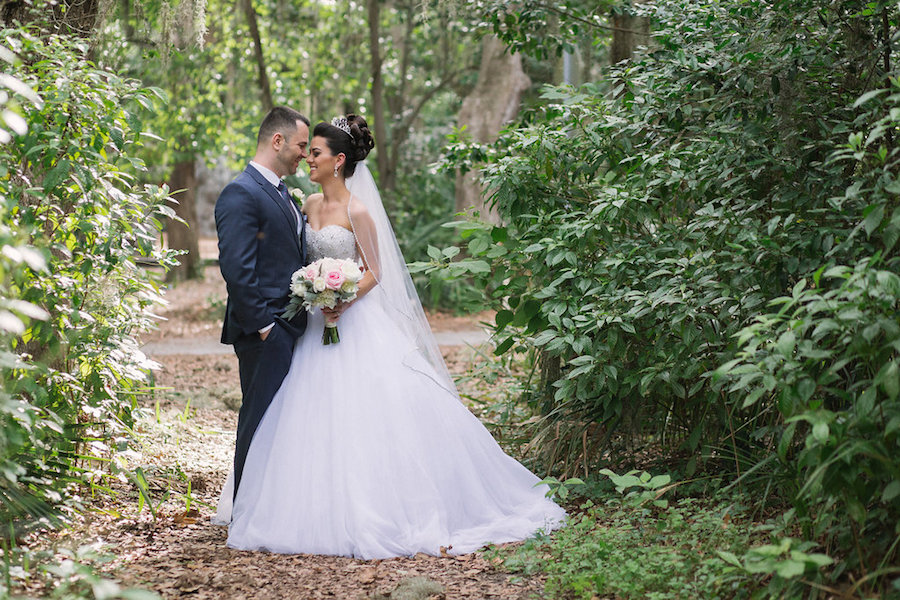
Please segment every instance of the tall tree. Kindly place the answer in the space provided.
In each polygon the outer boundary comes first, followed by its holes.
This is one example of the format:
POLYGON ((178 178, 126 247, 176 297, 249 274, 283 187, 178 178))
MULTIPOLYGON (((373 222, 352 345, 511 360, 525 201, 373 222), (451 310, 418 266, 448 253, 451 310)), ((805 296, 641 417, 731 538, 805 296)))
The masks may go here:
POLYGON ((241 2, 254 45, 254 54, 256 62, 261 100, 264 111, 267 112, 273 107, 273 103, 263 50, 258 24, 257 13, 253 5, 252 0, 241 0, 241 2))
MULTIPOLYGON (((531 80, 523 71, 520 54, 507 53, 504 44, 495 36, 485 36, 482 41, 481 65, 476 85, 465 99, 458 116, 459 127, 464 127, 473 141, 480 143, 492 143, 503 126, 513 120, 518 113, 522 94, 531 86, 531 80)), ((499 216, 497 212, 486 207, 481 186, 475 171, 464 174, 458 173, 456 180, 456 209, 461 211, 473 208, 490 221, 499 223, 499 216)))

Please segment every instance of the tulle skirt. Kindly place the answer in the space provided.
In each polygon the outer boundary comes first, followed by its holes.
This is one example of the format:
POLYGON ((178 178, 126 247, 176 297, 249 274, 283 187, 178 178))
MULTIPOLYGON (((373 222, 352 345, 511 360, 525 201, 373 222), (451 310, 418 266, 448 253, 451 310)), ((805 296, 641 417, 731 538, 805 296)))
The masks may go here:
POLYGON ((237 498, 231 506, 231 477, 223 490, 216 521, 229 523, 228 545, 238 549, 337 555, 370 559, 412 555, 421 552, 433 555, 469 553, 485 545, 525 539, 539 530, 548 531, 561 525, 566 513, 545 497, 546 486, 517 461, 505 454, 479 420, 451 393, 422 372, 428 365, 405 365, 409 344, 382 313, 377 303, 364 296, 343 314, 339 326, 341 342, 326 346, 321 343, 324 321, 321 313, 311 313, 306 333, 297 342, 288 374, 261 423, 250 446, 237 498))

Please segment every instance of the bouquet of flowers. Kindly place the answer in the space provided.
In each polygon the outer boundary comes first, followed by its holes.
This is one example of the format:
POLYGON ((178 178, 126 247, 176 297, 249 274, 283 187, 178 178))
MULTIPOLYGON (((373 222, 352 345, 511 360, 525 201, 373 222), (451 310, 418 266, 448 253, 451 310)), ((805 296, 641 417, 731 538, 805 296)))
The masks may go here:
MULTIPOLYGON (((347 302, 356 298, 359 282, 362 277, 361 269, 356 262, 350 259, 336 259, 327 257, 318 260, 294 272, 292 276, 290 288, 291 294, 289 303, 282 316, 288 320, 304 309, 311 311, 315 308, 327 307, 332 308, 339 302, 347 302)), ((322 342, 326 345, 336 343, 340 341, 336 322, 326 321, 322 342)))

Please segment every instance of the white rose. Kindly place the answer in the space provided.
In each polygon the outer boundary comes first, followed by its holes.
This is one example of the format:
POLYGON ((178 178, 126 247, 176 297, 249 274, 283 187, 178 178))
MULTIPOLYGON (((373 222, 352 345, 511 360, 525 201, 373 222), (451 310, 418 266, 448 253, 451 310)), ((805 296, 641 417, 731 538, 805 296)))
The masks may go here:
POLYGON ((341 287, 341 291, 346 294, 353 293, 358 289, 357 283, 347 278, 341 287))
POLYGON ((325 279, 322 277, 318 277, 313 280, 313 288, 315 292, 320 293, 324 291, 326 287, 325 279))
POLYGON ((305 296, 307 290, 305 281, 301 277, 296 280, 292 281, 290 288, 291 292, 295 295, 301 298, 305 296))
POLYGON ((341 271, 347 279, 353 282, 357 282, 361 279, 362 275, 358 265, 352 261, 347 260, 343 263, 341 267, 341 271))

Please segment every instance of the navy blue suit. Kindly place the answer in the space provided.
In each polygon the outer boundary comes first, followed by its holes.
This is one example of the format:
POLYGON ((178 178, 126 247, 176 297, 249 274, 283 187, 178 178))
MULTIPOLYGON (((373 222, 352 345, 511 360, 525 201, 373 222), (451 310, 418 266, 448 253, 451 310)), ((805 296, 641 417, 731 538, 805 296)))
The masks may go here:
POLYGON ((234 469, 235 495, 238 488, 250 442, 262 418, 289 369, 295 340, 306 328, 306 314, 303 310, 289 322, 280 316, 289 300, 289 287, 292 273, 306 264, 305 228, 301 226, 301 235, 297 234, 297 220, 286 199, 253 166, 249 166, 223 189, 214 208, 218 239, 220 269, 225 280, 228 295, 221 342, 232 345, 238 358, 243 402, 239 414, 234 469), (275 322, 265 341, 261 339, 258 331, 275 322))

